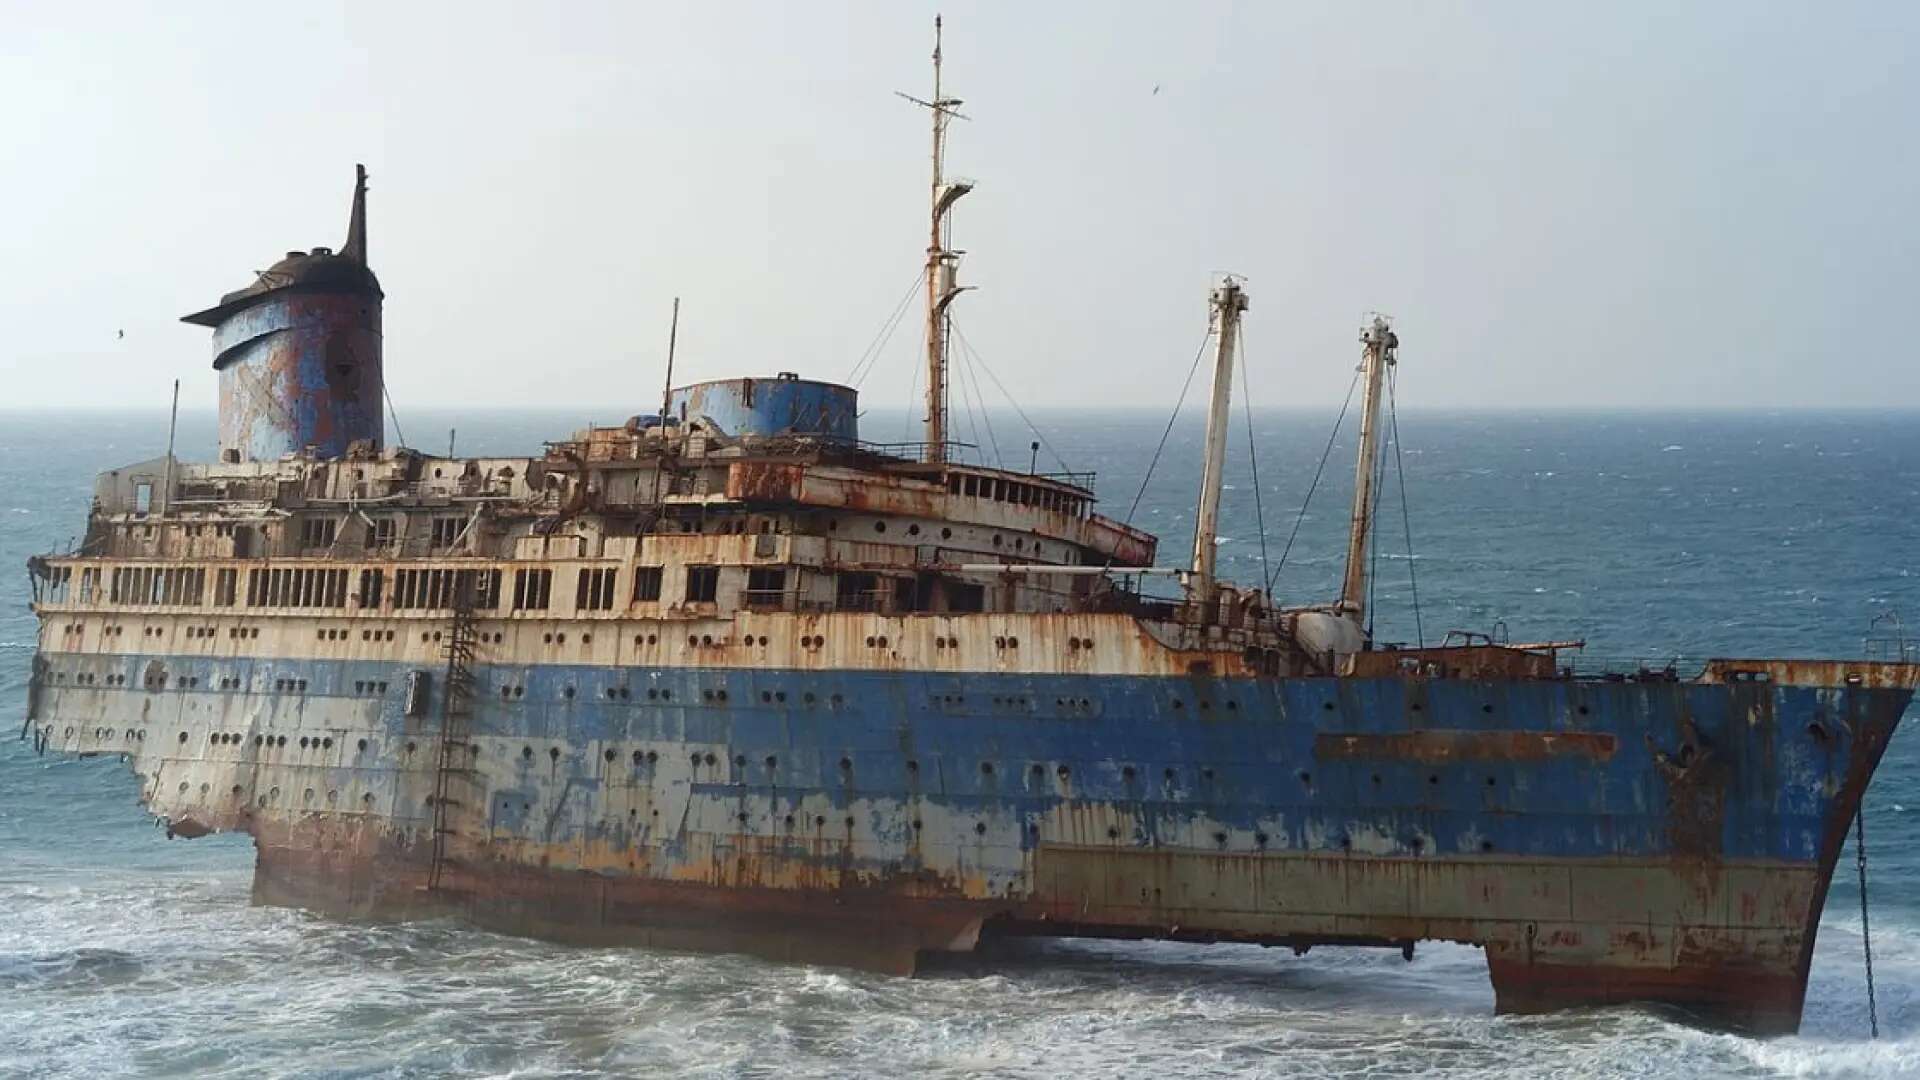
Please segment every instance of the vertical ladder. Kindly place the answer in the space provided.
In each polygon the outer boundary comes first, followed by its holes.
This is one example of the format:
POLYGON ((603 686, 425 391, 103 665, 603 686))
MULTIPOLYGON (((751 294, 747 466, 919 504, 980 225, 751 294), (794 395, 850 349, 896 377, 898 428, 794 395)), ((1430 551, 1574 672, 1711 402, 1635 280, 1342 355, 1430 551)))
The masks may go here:
POLYGON ((441 705, 435 782, 432 804, 432 847, 427 889, 439 888, 447 857, 447 840, 453 834, 452 815, 462 804, 454 789, 461 784, 463 795, 473 772, 471 744, 469 739, 473 684, 472 668, 477 638, 474 614, 477 571, 456 572, 450 619, 442 650, 447 662, 441 705))

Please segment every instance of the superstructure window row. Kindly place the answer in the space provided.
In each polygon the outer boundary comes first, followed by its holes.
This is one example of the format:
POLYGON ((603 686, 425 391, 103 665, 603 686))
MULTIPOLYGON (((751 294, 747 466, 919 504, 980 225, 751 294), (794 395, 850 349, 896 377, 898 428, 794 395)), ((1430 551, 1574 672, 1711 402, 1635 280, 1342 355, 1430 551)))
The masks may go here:
POLYGON ((171 606, 196 606, 202 603, 206 573, 204 568, 134 566, 113 568, 109 586, 109 602, 119 604, 171 606))
POLYGON ((322 568, 256 568, 248 571, 247 607, 344 607, 347 599, 348 571, 344 569, 322 568))

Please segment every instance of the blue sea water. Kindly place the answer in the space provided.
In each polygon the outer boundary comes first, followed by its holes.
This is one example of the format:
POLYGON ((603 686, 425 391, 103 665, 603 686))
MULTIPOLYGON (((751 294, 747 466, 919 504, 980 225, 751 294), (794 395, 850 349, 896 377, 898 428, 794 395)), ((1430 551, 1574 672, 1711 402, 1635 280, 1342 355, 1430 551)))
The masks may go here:
MULTIPOLYGON (((161 453, 165 415, 0 412, 0 1076, 474 1076, 1215 1075, 1920 1076, 1920 731, 1902 730, 1867 797, 1880 1041, 1869 1041, 1858 888, 1845 855, 1822 922, 1803 1034, 1769 1041, 1704 1031, 1647 1008, 1584 1010, 1543 1017, 1495 1017, 1481 954, 1464 946, 1424 945, 1412 963, 1379 951, 1066 942, 1008 947, 908 980, 731 958, 568 948, 486 934, 446 922, 375 926, 247 905, 251 849, 244 837, 168 842, 136 804, 137 784, 117 761, 40 758, 18 740, 34 631, 22 565, 28 554, 65 547, 82 528, 94 472, 161 453)), ((1450 629, 1587 640, 1589 663, 1686 663, 1707 655, 1858 655, 1871 618, 1898 611, 1920 626, 1920 413, 1405 414, 1387 473, 1376 601, 1381 638, 1431 641, 1450 629)), ((1325 599, 1340 576, 1354 434, 1339 437, 1311 505, 1299 513, 1334 420, 1331 412, 1260 411, 1254 414, 1259 478, 1255 484, 1244 427, 1236 424, 1223 512, 1222 573, 1248 582, 1272 571, 1283 602, 1325 599)), ((1104 512, 1136 523, 1163 536, 1162 562, 1180 562, 1190 548, 1200 435, 1198 418, 1184 416, 1156 461, 1164 414, 1040 413, 1039 468, 1098 469, 1104 512)), ((599 415, 422 412, 405 418, 410 432, 435 448, 455 426, 461 452, 526 453, 599 415)), ((1026 467, 1031 436, 1017 415, 959 419, 983 457, 1026 467)), ((210 455, 212 416, 182 415, 182 457, 210 455)), ((894 438, 900 410, 880 409, 862 420, 869 438, 894 438)))

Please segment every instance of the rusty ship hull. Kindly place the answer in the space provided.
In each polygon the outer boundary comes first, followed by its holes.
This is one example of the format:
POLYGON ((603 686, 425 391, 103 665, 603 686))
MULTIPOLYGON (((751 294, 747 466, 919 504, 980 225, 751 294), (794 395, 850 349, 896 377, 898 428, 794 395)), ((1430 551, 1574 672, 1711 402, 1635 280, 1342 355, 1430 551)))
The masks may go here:
POLYGON ((1370 579, 1397 334, 1382 316, 1362 328, 1360 433, 1345 573, 1338 598, 1296 605, 1219 578, 1214 563, 1244 288, 1229 276, 1211 294, 1212 385, 1191 562, 1165 567, 1155 536, 1098 513, 1092 473, 1042 473, 993 467, 947 438, 949 307, 962 292, 948 214, 973 185, 943 177, 944 132, 958 102, 941 94, 935 48, 934 156, 926 266, 926 442, 882 447, 861 440, 857 388, 780 374, 672 386, 678 303, 658 406, 523 456, 462 458, 385 445, 381 288, 367 260, 365 170, 358 170, 345 245, 292 253, 187 322, 211 328, 221 386, 218 461, 140 461, 98 476, 83 542, 29 563, 39 630, 24 733, 46 752, 124 755, 171 837, 241 832, 256 841, 255 900, 374 917, 458 913, 491 927, 563 940, 716 949, 909 973, 924 955, 1033 935, 1403 947, 1434 938, 1483 946, 1500 1010, 1651 1000, 1759 1033, 1797 1028, 1822 904, 1847 828, 1920 676, 1903 641, 1887 660, 1717 660, 1690 672, 1577 675, 1564 642, 1405 648, 1373 640, 1370 579))
MULTIPOLYGON (((762 619, 767 635, 623 622, 546 625, 543 637, 608 642, 604 663, 493 664, 482 647, 461 782, 437 788, 438 706, 392 693, 437 652, 433 633, 402 632, 398 649, 346 633, 289 656, 237 658, 216 633, 180 651, 43 653, 36 713, 95 719, 42 734, 58 751, 128 754, 151 807, 178 832, 244 831, 257 839, 256 900, 369 917, 456 912, 495 929, 572 941, 724 950, 909 973, 924 952, 969 949, 985 935, 1046 935, 1313 944, 1405 945, 1432 938, 1483 945, 1503 1012, 1644 999, 1682 1006, 1712 1023, 1768 1033, 1797 1027, 1821 902, 1853 810, 1914 689, 1911 665, 1714 661, 1698 679, 1131 676, 1099 668, 1155 646, 1128 618, 1083 618, 1041 627, 1003 619, 998 639, 1029 631, 1022 658, 990 664, 915 670, 905 659, 962 634, 950 619, 762 619), (893 642, 878 670, 860 670, 866 640, 893 642), (849 655, 797 654, 816 632, 849 655), (1034 648, 1073 639, 1091 648, 1034 648)), ((194 620, 171 615, 132 621, 155 647, 194 620)), ((1231 672, 1240 657, 1164 656, 1163 670, 1211 660, 1231 672)))

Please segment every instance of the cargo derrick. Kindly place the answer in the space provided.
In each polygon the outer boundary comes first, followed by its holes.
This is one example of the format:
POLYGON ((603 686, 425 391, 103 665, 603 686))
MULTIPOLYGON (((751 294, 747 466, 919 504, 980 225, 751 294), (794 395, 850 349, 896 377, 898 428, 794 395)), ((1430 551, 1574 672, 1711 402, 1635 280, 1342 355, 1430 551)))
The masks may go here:
MULTIPOLYGON (((1371 642, 1365 620, 1380 390, 1398 341, 1382 320, 1362 332, 1364 441, 1343 592, 1323 605, 1287 608, 1216 577, 1212 544, 1243 289, 1229 280, 1211 294, 1216 363, 1195 549, 1188 567, 1155 569, 1155 538, 1095 513, 1091 475, 1012 473, 953 460, 940 392, 930 392, 927 445, 883 448, 859 440, 855 391, 786 374, 672 389, 661 412, 584 430, 526 457, 450 458, 383 446, 360 389, 229 395, 226 372, 273 369, 275 342, 334 341, 325 320, 251 341, 223 372, 221 461, 206 465, 158 459, 102 474, 82 547, 31 562, 40 631, 25 728, 43 750, 124 755, 172 836, 241 831, 256 839, 255 900, 381 918, 450 911, 504 930, 572 941, 724 950, 905 972, 927 951, 970 949, 981 937, 1040 935, 1402 947, 1433 938, 1483 945, 1502 1012, 1634 1000, 1675 1003, 1711 1022, 1771 1033, 1797 1027, 1819 913, 1847 825, 1918 680, 1916 665, 1859 661, 1711 660, 1698 676, 1577 677, 1557 662, 1558 645, 1391 648, 1371 642), (1136 587, 1149 574, 1171 574, 1181 595, 1157 601, 1136 587)), ((347 248, 207 313, 219 344, 232 320, 284 300, 376 301, 365 253, 363 176, 347 248)), ((944 386, 945 309, 957 291, 941 216, 957 195, 936 171, 928 321, 930 385, 944 386)), ((936 147, 954 102, 935 94, 936 147)))

